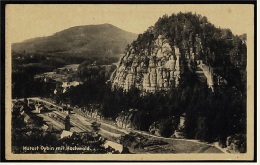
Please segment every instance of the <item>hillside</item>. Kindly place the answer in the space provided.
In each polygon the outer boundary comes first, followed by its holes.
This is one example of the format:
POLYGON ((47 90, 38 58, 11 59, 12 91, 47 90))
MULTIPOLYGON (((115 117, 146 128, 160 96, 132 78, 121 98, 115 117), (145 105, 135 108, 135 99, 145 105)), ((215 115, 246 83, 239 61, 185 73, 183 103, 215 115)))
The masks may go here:
POLYGON ((204 82, 214 91, 214 86, 227 83, 240 89, 242 88, 242 79, 246 65, 246 34, 239 36, 233 35, 231 29, 225 29, 217 28, 212 24, 203 16, 190 13, 180 13, 169 16, 165 15, 158 20, 154 26, 148 28, 147 31, 139 35, 137 39, 127 46, 125 55, 119 60, 117 69, 112 75, 110 79, 112 83, 113 87, 120 87, 127 91, 132 87, 148 92, 152 92, 164 90, 168 90, 173 86, 177 87, 180 85, 189 82, 184 80, 190 76, 185 76, 191 71, 201 76, 200 80, 204 82))
POLYGON ((20 43, 16 43, 12 44, 12 51, 16 53, 24 53, 22 52, 31 53, 40 53, 63 54, 83 55, 94 56, 99 56, 108 55, 122 54, 127 44, 132 42, 137 36, 136 34, 125 31, 110 24, 101 24, 99 25, 92 25, 80 26, 72 27, 62 31, 56 33, 50 36, 46 37, 42 37, 26 40, 20 43))

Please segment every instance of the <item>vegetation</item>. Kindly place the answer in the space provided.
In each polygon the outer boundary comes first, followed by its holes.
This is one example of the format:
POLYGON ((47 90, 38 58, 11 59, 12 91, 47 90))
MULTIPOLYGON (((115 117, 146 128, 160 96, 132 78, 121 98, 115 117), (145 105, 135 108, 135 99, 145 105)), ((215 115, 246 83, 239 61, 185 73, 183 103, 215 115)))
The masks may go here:
MULTIPOLYGON (((91 104, 98 104, 100 113, 106 118, 110 118, 114 120, 123 111, 129 111, 129 109, 137 109, 131 120, 133 124, 134 128, 148 132, 150 126, 155 122, 159 124, 159 128, 162 136, 170 137, 177 128, 180 116, 185 113, 185 121, 183 130, 187 139, 197 139, 203 141, 210 142, 219 141, 224 146, 226 146, 226 139, 231 135, 242 134, 246 134, 246 61, 247 57, 246 50, 246 35, 238 36, 233 35, 229 29, 223 29, 217 28, 209 22, 206 17, 190 13, 179 13, 169 16, 165 15, 158 20, 155 25, 142 34, 131 44, 137 54, 143 55, 143 50, 146 49, 151 53, 153 48, 153 43, 159 35, 164 35, 169 41, 172 47, 176 46, 179 47, 182 55, 186 53, 187 48, 193 48, 196 53, 196 59, 201 60, 206 64, 214 68, 214 73, 224 78, 229 83, 226 85, 216 85, 213 93, 206 85, 200 82, 193 71, 188 69, 186 61, 182 58, 184 70, 180 75, 181 79, 179 88, 173 87, 167 92, 162 91, 152 94, 148 93, 144 94, 139 90, 135 88, 131 88, 128 92, 124 92, 121 88, 117 88, 111 91, 110 84, 106 83, 108 75, 99 65, 90 67, 96 60, 89 59, 79 67, 79 77, 85 80, 84 84, 73 87, 66 93, 57 95, 56 99, 60 101, 68 102, 72 105, 84 106, 87 107, 91 104), (200 41, 202 48, 198 48, 198 37, 200 41)), ((36 93, 40 94, 45 92, 39 90, 41 85, 34 87, 32 80, 23 75, 21 79, 13 73, 13 82, 19 82, 20 88, 16 85, 13 96, 21 96, 25 97, 36 93), (34 91, 31 93, 27 91, 34 91)), ((33 72, 29 69, 24 71, 24 74, 32 74, 39 71, 33 72)), ((57 60, 53 66, 58 67, 62 62, 57 60)), ((241 139, 241 148, 245 148, 241 139)), ((246 139, 246 136, 240 137, 237 138, 246 139)), ((46 87, 46 89, 51 89, 51 87, 46 87)), ((126 49, 128 52, 129 45, 126 49)))
MULTIPOLYGON (((160 17, 154 26, 148 28, 143 34, 139 34, 137 39, 131 43, 131 47, 133 47, 136 54, 145 55, 144 50, 147 50, 148 54, 150 54, 154 48, 155 50, 154 43, 160 34, 168 40, 171 47, 177 46, 180 50, 180 53, 184 56, 192 49, 195 54, 195 59, 204 61, 202 62, 216 69, 216 73, 227 80, 231 86, 235 86, 240 90, 246 91, 246 84, 245 74, 247 57, 246 34, 240 35, 233 35, 230 29, 223 29, 217 28, 207 20, 205 16, 190 13, 192 12, 184 13, 181 12, 177 14, 167 15, 160 17)), ((130 47, 129 44, 126 48, 126 53, 130 47)))
POLYGON ((21 129, 17 129, 12 131, 12 143, 14 153, 41 153, 56 154, 60 153, 65 154, 65 153, 70 154, 98 154, 113 153, 117 153, 114 149, 110 147, 106 148, 103 146, 106 140, 99 137, 94 137, 89 133, 73 133, 71 136, 60 139, 59 137, 61 132, 46 132, 40 129, 34 128, 25 128, 21 129), (23 148, 24 146, 38 148, 37 150, 27 150, 23 148))
POLYGON ((159 92, 155 94, 150 94, 140 97, 141 91, 134 88, 126 93, 121 89, 110 90, 109 86, 102 81, 93 81, 77 86, 65 96, 70 98, 72 105, 88 106, 89 104, 96 103, 101 104, 101 112, 104 117, 115 119, 122 110, 127 111, 130 109, 138 109, 132 120, 133 123, 137 129, 148 131, 151 124, 156 121, 161 124, 162 135, 169 137, 171 133, 173 133, 176 128, 176 123, 171 123, 172 121, 168 116, 175 116, 177 120, 182 113, 186 113, 185 129, 184 130, 188 138, 194 139, 194 138, 206 141, 214 141, 217 139, 221 141, 225 144, 225 140, 227 136, 237 133, 246 133, 246 99, 240 91, 233 87, 228 87, 217 88, 214 93, 204 85, 198 82, 193 86, 186 85, 179 88, 173 88, 169 93, 159 92))
POLYGON ((101 124, 94 121, 94 122, 91 123, 91 126, 95 133, 96 133, 97 135, 100 130, 100 126, 101 124))
POLYGON ((12 51, 19 53, 25 52, 36 53, 54 54, 57 56, 62 56, 68 54, 73 57, 108 57, 112 57, 116 54, 121 54, 127 44, 132 42, 136 38, 136 34, 127 32, 112 25, 108 24, 102 24, 100 25, 94 25, 78 26, 74 27, 58 32, 51 36, 31 39, 25 41, 20 43, 14 43, 12 46, 12 51))
POLYGON ((74 57, 70 55, 62 56, 57 56, 48 54, 30 53, 13 53, 12 62, 12 97, 15 98, 36 96, 45 97, 50 97, 54 90, 56 85, 52 83, 46 83, 42 81, 38 80, 34 80, 34 75, 46 72, 50 72, 56 69, 64 66, 70 64, 74 64, 81 63, 78 69, 77 77, 83 81, 91 78, 94 79, 97 77, 105 76, 102 81, 104 81, 109 77, 111 73, 115 68, 115 66, 110 64, 117 62, 118 58, 117 57, 105 58, 100 58, 96 57, 92 58, 84 57, 74 57), (96 66, 92 67, 90 65, 96 62, 96 66))
MULTIPOLYGON (((194 15, 190 13, 180 13, 176 15, 164 16, 159 19, 155 26, 150 28, 144 33, 138 36, 137 40, 132 43, 136 51, 142 53, 141 49, 152 49, 152 43, 159 34, 164 34, 170 40, 171 46, 177 45, 183 52, 186 46, 193 46, 197 44, 189 44, 189 41, 194 42, 197 33, 202 40, 203 51, 199 52, 198 58, 204 60, 204 62, 215 68, 215 72, 223 77, 228 81, 228 85, 224 86, 216 86, 214 93, 210 91, 206 85, 199 82, 195 73, 188 70, 184 62, 184 71, 181 76, 181 80, 180 87, 176 88, 173 87, 169 92, 158 92, 154 94, 148 94, 141 96, 143 91, 133 88, 126 93, 120 88, 113 91, 104 82, 101 78, 96 81, 87 82, 73 91, 82 92, 80 96, 74 99, 77 103, 98 103, 102 104, 101 112, 105 117, 115 119, 119 113, 133 109, 138 109, 132 120, 134 126, 138 129, 148 131, 150 125, 155 122, 160 123, 160 127, 163 135, 169 137, 168 133, 172 134, 176 128, 176 124, 170 122, 169 117, 173 116, 177 118, 182 114, 186 113, 185 127, 184 132, 188 138, 211 142, 218 140, 224 144, 227 136, 239 133, 246 133, 246 80, 244 82, 241 70, 245 70, 246 64, 246 48, 245 41, 238 36, 234 36, 229 29, 218 29, 208 22, 206 18, 199 15, 194 15)), ((68 97, 72 96, 75 97, 76 93, 69 93, 68 97)))
POLYGON ((62 131, 58 131, 51 129, 46 130, 42 129, 43 123, 42 119, 34 114, 30 113, 30 108, 26 107, 26 103, 22 102, 16 103, 12 113, 12 153, 26 153, 24 154, 32 153, 40 153, 55 154, 59 153, 66 154, 64 153, 71 154, 96 154, 115 153, 119 152, 110 147, 106 148, 104 146, 106 139, 101 137, 101 136, 95 133, 98 131, 98 124, 94 133, 89 132, 79 133, 74 132, 71 136, 60 138, 61 132, 62 131), (23 109, 32 119, 31 123, 25 122, 24 120, 23 113, 21 116, 21 107, 25 107, 23 109))
POLYGON ((164 145, 168 144, 168 143, 161 140, 155 140, 149 139, 146 137, 140 134, 130 133, 131 134, 127 134, 123 136, 122 135, 120 139, 119 140, 120 144, 121 144, 128 147, 133 149, 136 148, 140 148, 145 149, 143 148, 157 145, 164 145))
POLYGON ((246 135, 244 134, 238 134, 230 136, 227 139, 227 140, 226 144, 229 152, 234 153, 246 153, 247 150, 245 149, 247 148, 246 141, 246 135))

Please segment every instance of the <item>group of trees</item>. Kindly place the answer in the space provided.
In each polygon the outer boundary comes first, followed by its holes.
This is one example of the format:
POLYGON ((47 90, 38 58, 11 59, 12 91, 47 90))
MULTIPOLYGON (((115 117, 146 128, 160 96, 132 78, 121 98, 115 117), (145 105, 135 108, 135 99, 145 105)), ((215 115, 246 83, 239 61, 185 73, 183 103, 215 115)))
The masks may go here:
POLYGON ((43 82, 34 80, 34 75, 42 73, 52 71, 57 68, 61 67, 67 64, 66 59, 67 58, 56 57, 52 55, 45 54, 29 53, 13 53, 12 62, 12 97, 15 98, 35 96, 49 96, 51 88, 53 92, 54 89, 52 84, 46 84, 43 82))
POLYGON ((240 91, 235 88, 226 88, 213 93, 208 89, 206 85, 197 84, 192 87, 187 86, 182 89, 173 89, 168 94, 162 93, 150 94, 140 97, 137 89, 131 90, 127 93, 122 92, 120 89, 112 92, 104 97, 103 107, 102 111, 105 117, 114 117, 123 110, 127 111, 128 109, 133 108, 138 109, 138 111, 134 117, 132 122, 139 128, 142 130, 148 131, 150 125, 154 122, 158 122, 162 125, 167 125, 161 130, 163 136, 170 137, 165 133, 173 133, 176 128, 174 123, 169 123, 169 117, 174 116, 178 119, 181 114, 186 113, 185 127, 184 131, 188 138, 197 139, 204 141, 211 141, 219 140, 224 144, 227 136, 240 133, 245 135, 246 131, 246 98, 240 91))
POLYGON ((43 97, 49 97, 55 88, 55 84, 50 83, 46 83, 42 81, 38 80, 34 80, 33 76, 35 76, 30 72, 13 72, 12 75, 12 97, 15 98, 24 98, 36 96, 43 97))
POLYGON ((196 74, 185 71, 184 79, 179 88, 173 87, 169 92, 157 92, 153 94, 148 93, 144 95, 141 95, 142 91, 132 87, 128 92, 124 92, 121 88, 114 89, 112 92, 108 83, 107 85, 102 78, 95 81, 90 81, 76 87, 65 95, 70 99, 72 105, 88 106, 89 104, 96 103, 101 105, 100 111, 105 118, 110 118, 114 119, 123 111, 127 112, 130 109, 137 109, 132 119, 133 126, 138 129, 148 131, 150 126, 155 122, 157 122, 161 125, 162 131, 162 135, 168 137, 173 133, 176 128, 176 124, 172 123, 173 117, 177 124, 180 116, 184 113, 186 113, 185 128, 183 130, 188 138, 194 139, 194 138, 205 141, 212 141, 219 140, 224 143, 227 136, 239 133, 244 134, 246 133, 246 97, 241 91, 234 87, 229 86, 223 87, 217 87, 214 93, 209 89, 206 84, 201 84, 196 78, 196 74))
POLYGON ((102 77, 103 74, 107 77, 105 77, 107 80, 113 70, 113 64, 110 69, 107 73, 105 68, 100 67, 99 65, 106 65, 114 63, 119 58, 115 57, 102 58, 96 57, 90 57, 78 56, 74 57, 70 55, 66 54, 62 55, 58 55, 56 56, 52 54, 34 53, 19 53, 13 52, 12 56, 12 97, 15 98, 37 96, 49 97, 51 92, 55 89, 55 84, 47 83, 38 80, 34 81, 34 76, 45 72, 49 72, 68 64, 82 63, 81 64, 78 71, 77 77, 83 81, 87 78, 91 78, 102 77), (94 63, 98 66, 92 67, 88 67, 94 63))
MULTIPOLYGON (((244 69, 246 66, 246 34, 240 35, 242 36, 233 35, 230 29, 225 29, 217 28, 207 20, 207 17, 199 15, 190 13, 192 12, 185 13, 173 14, 169 16, 165 15, 158 20, 155 24, 153 28, 152 33, 155 37, 161 34, 166 36, 172 46, 176 46, 183 50, 190 48, 196 48, 196 37, 199 37, 201 42, 202 47, 201 58, 210 62, 210 66, 217 65, 215 66, 223 65, 222 63, 226 61, 225 56, 229 54, 231 60, 234 65, 243 67, 244 69), (215 57, 211 56, 215 53, 215 57)), ((142 35, 147 36, 147 32, 152 32, 148 29, 149 30, 142 35)), ((148 43, 151 41, 145 41, 148 43)))

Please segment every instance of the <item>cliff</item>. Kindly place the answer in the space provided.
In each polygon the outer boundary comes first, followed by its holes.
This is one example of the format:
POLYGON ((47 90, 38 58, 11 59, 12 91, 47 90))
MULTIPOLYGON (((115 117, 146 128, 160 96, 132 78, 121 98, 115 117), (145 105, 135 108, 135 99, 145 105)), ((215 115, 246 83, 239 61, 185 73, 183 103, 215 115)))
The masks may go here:
POLYGON ((172 86, 178 86, 180 79, 180 55, 179 48, 175 47, 172 49, 167 40, 161 35, 159 35, 154 44, 154 48, 152 54, 148 54, 148 53, 145 49, 143 55, 136 54, 133 47, 129 47, 126 53, 120 59, 117 65, 117 69, 113 73, 110 78, 111 84, 112 82, 112 87, 120 87, 127 91, 132 87, 135 87, 146 92, 154 92, 158 90, 168 90, 172 86))

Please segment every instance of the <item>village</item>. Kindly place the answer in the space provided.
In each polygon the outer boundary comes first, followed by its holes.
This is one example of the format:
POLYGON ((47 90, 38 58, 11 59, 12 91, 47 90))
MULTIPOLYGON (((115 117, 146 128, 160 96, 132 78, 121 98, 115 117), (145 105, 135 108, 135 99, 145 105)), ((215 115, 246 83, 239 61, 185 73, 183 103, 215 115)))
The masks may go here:
MULTIPOLYGON (((97 124, 99 127, 99 132, 95 134, 95 137, 99 135, 101 139, 105 140, 104 147, 106 148, 111 147, 120 153, 125 152, 123 148, 127 146, 132 153, 153 153, 160 152, 171 153, 177 152, 171 148, 172 143, 176 143, 176 140, 183 144, 188 143, 191 145, 200 146, 195 150, 186 152, 207 152, 207 150, 214 150, 214 152, 226 152, 226 151, 214 145, 204 143, 194 140, 188 140, 184 139, 181 130, 185 120, 185 114, 181 116, 178 128, 173 137, 169 138, 164 138, 160 136, 160 132, 155 122, 150 128, 148 132, 134 130, 131 126, 130 118, 136 110, 131 109, 127 112, 122 112, 118 117, 115 122, 103 118, 98 112, 98 105, 93 105, 91 110, 87 110, 86 108, 72 107, 61 107, 50 102, 42 98, 27 98, 25 99, 14 99, 12 102, 12 112, 18 112, 22 118, 26 126, 32 128, 39 128, 45 132, 52 132, 60 139, 72 136, 74 132, 78 133, 93 132, 93 124, 97 124)), ((182 153, 186 148, 182 148, 182 153)))
POLYGON ((77 75, 78 71, 78 68, 79 64, 70 64, 72 65, 67 65, 63 67, 55 69, 51 72, 46 72, 42 74, 38 74, 34 76, 34 80, 41 80, 45 82, 46 83, 52 83, 56 85, 56 87, 54 91, 52 92, 55 94, 60 93, 64 93, 68 91, 71 87, 74 87, 79 85, 83 83, 84 82, 79 81, 79 79, 77 75))

